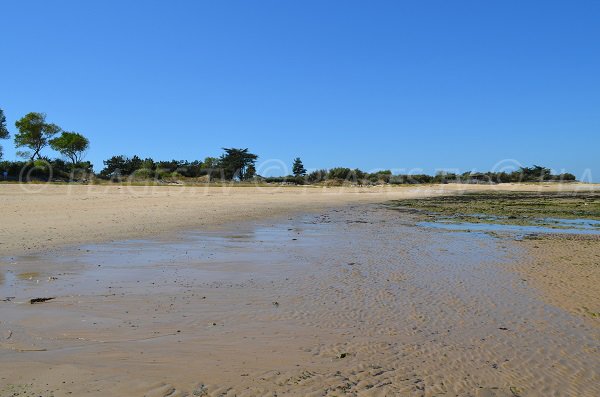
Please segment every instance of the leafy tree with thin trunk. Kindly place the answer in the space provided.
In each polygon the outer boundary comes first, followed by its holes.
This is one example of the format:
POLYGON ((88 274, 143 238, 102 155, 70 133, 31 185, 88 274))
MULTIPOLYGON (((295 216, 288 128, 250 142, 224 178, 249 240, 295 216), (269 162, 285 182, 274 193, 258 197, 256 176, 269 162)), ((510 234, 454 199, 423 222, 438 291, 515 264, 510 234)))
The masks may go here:
MULTIPOLYGON (((0 109, 0 139, 5 139, 9 138, 10 135, 8 130, 6 126, 6 118, 2 109, 0 109)), ((0 146, 0 159, 2 159, 3 155, 3 149, 1 145, 0 146)))
POLYGON ((26 147, 32 150, 28 154, 32 162, 35 158, 41 159, 40 151, 49 144, 49 140, 61 131, 61 128, 55 124, 49 123, 46 122, 46 115, 43 113, 32 112, 15 122, 18 131, 15 135, 14 140, 16 147, 26 147))
POLYGON ((300 177, 305 176, 307 172, 300 158, 298 157, 294 159, 293 166, 292 170, 295 177, 300 177))
POLYGON ((89 147, 89 140, 81 134, 76 132, 71 132, 65 131, 58 137, 51 139, 49 143, 52 149, 60 153, 71 161, 73 166, 80 163, 89 147))

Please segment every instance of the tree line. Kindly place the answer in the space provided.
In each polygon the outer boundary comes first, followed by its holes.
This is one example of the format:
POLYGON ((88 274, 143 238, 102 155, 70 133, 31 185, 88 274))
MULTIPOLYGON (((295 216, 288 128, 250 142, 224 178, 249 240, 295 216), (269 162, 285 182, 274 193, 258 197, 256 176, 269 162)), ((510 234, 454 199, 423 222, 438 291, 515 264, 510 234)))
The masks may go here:
POLYGON ((255 164, 259 156, 249 152, 248 148, 223 148, 223 154, 219 157, 206 157, 203 161, 197 160, 192 161, 182 160, 156 161, 151 158, 142 158, 136 155, 129 157, 122 155, 114 156, 104 161, 104 167, 100 172, 98 176, 102 178, 119 181, 125 179, 159 179, 186 177, 191 178, 199 178, 204 177, 208 180, 229 180, 248 181, 257 177, 255 164))
POLYGON ((342 167, 316 170, 309 173, 298 173, 293 169, 293 175, 281 177, 274 177, 264 178, 266 182, 278 183, 312 184, 323 183, 338 184, 342 182, 365 185, 382 184, 429 184, 462 183, 508 183, 531 182, 567 182, 576 181, 576 176, 570 173, 553 174, 549 168, 535 165, 531 167, 522 167, 510 173, 504 172, 467 172, 459 174, 439 171, 436 175, 420 174, 393 174, 391 170, 382 170, 370 173, 357 169, 342 167))
MULTIPOLYGON (((522 182, 575 181, 576 177, 571 173, 553 174, 550 169, 542 166, 523 167, 512 172, 488 172, 484 173, 470 172, 459 174, 455 173, 439 172, 435 175, 419 174, 393 174, 391 170, 371 172, 341 167, 308 171, 298 156, 292 161, 292 174, 279 177, 263 177, 257 174, 256 163, 259 156, 250 152, 248 148, 223 148, 223 153, 218 157, 207 157, 203 160, 176 160, 162 161, 134 156, 117 155, 103 161, 104 168, 96 174, 91 163, 83 159, 91 144, 85 136, 78 132, 64 130, 56 124, 47 122, 45 113, 30 112, 15 122, 14 145, 21 150, 16 153, 25 161, 2 161, 2 149, 0 145, 0 171, 6 172, 12 179, 25 180, 35 179, 48 180, 86 180, 92 178, 97 178, 115 181, 132 180, 159 180, 183 178, 193 178, 205 181, 217 180, 226 181, 256 181, 268 183, 305 184, 342 184, 347 183, 364 185, 381 184, 468 183, 499 183, 522 182), (48 147, 59 153, 63 158, 52 158, 42 155, 42 151, 48 147)), ((10 138, 4 113, 0 108, 0 139, 10 138)))

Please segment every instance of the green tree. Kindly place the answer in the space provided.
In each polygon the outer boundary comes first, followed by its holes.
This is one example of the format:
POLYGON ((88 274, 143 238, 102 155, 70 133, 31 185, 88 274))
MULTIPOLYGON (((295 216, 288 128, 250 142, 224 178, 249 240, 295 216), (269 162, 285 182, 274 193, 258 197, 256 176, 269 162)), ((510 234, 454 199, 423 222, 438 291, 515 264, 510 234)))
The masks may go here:
POLYGON ((128 175, 128 168, 130 159, 123 155, 119 155, 117 156, 113 156, 108 159, 103 161, 105 167, 101 170, 100 174, 102 177, 109 178, 115 177, 118 179, 123 175, 128 175))
POLYGON ((246 170, 245 179, 251 179, 255 177, 256 175, 256 169, 254 164, 249 164, 246 170))
POLYGON ((330 179, 350 180, 351 179, 353 175, 353 171, 349 168, 343 167, 336 167, 329 170, 328 173, 327 177, 330 179))
POLYGON ((149 159, 143 160, 135 154, 132 158, 122 155, 118 155, 103 161, 105 167, 100 172, 100 176, 104 178, 114 178, 118 180, 124 176, 128 176, 143 168, 145 164, 148 164, 149 159))
POLYGON ((255 163, 258 158, 258 156, 249 152, 247 148, 243 149, 231 148, 222 148, 226 152, 219 158, 219 164, 222 169, 225 179, 231 180, 235 179, 244 180, 254 177, 248 171, 248 169, 253 170, 250 166, 254 167, 255 163))
POLYGON ((219 167, 219 159, 215 157, 206 157, 202 163, 202 168, 204 169, 211 170, 219 167))
MULTIPOLYGON (((6 126, 6 118, 2 109, 0 109, 0 139, 6 139, 10 137, 9 131, 8 130, 6 126)), ((3 149, 1 145, 0 146, 0 159, 2 159, 3 155, 3 149)))
POLYGON ((316 183, 321 182, 325 180, 328 174, 328 170, 324 169, 319 169, 321 170, 316 170, 307 175, 307 179, 309 183, 316 183))
POLYGON ((46 115, 42 113, 31 112, 29 113, 19 120, 14 123, 18 130, 19 131, 15 134, 14 141, 16 147, 28 147, 32 152, 28 153, 32 162, 37 155, 38 160, 41 158, 40 151, 48 145, 50 139, 55 135, 61 131, 61 128, 55 124, 49 123, 46 122, 46 115))
POLYGON ((301 177, 306 175, 307 171, 303 165, 302 160, 298 157, 294 159, 292 170, 295 177, 301 177))
POLYGON ((576 181, 576 177, 574 174, 570 173, 563 173, 557 176, 557 178, 558 180, 563 181, 576 181))
POLYGON ((80 133, 64 131, 59 137, 54 138, 49 141, 51 148, 69 159, 73 166, 80 162, 82 160, 85 153, 89 147, 89 140, 80 133))
POLYGON ((550 179, 551 175, 551 170, 543 166, 533 165, 533 167, 522 167, 517 171, 515 172, 519 181, 539 181, 539 182, 550 179))
POLYGON ((370 182, 377 183, 389 183, 391 179, 392 175, 392 174, 391 170, 382 170, 366 175, 366 176, 370 182))

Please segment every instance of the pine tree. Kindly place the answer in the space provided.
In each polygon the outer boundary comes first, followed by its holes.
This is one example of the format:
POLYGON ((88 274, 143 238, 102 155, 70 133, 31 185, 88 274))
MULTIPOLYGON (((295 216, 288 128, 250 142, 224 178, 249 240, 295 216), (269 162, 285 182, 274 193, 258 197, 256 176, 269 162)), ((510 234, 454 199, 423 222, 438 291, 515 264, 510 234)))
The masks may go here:
POLYGON ((292 170, 295 177, 298 177, 305 176, 307 172, 303 165, 302 160, 298 157, 294 159, 293 168, 292 170))

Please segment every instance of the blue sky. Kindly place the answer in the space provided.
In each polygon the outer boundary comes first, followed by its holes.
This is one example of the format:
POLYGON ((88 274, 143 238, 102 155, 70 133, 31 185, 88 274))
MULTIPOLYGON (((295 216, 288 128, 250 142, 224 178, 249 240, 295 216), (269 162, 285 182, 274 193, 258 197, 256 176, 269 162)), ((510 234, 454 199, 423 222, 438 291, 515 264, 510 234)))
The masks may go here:
MULTIPOLYGON (((280 159, 289 167, 293 157, 300 156, 308 169, 343 165, 371 171, 378 168, 401 170, 421 169, 431 173, 438 169, 490 170, 502 159, 513 159, 525 165, 538 164, 571 171, 600 181, 600 1, 186 1, 4 1, 0 8, 0 108, 4 109, 13 134, 15 120, 30 111, 46 112, 50 121, 90 137, 91 147, 87 157, 100 170, 103 159, 115 154, 150 156, 156 159, 197 159, 220 154, 220 147, 248 147, 263 159, 280 159)), ((12 141, 1 141, 7 159, 16 158, 12 141)))

